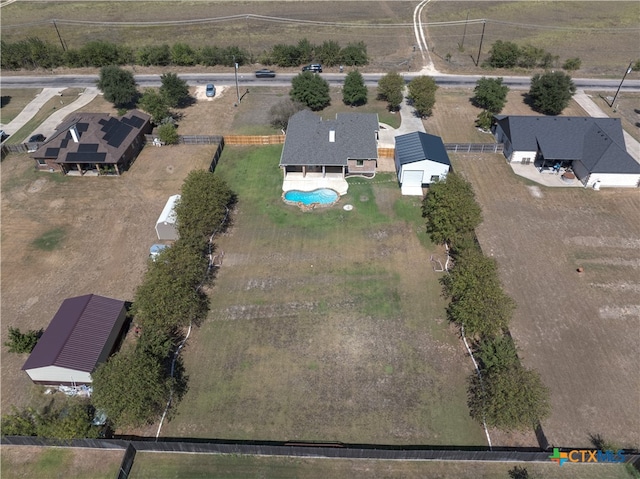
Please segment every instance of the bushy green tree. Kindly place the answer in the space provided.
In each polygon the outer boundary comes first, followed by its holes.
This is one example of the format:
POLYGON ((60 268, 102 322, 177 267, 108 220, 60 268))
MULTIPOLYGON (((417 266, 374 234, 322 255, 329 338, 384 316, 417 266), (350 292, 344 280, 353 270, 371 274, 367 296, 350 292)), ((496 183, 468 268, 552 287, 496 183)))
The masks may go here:
POLYGON ((151 89, 144 92, 139 101, 139 107, 150 115, 152 116, 151 121, 157 125, 159 125, 163 119, 170 116, 170 111, 164 98, 155 90, 151 89))
POLYGON ((359 71, 355 70, 350 72, 347 74, 343 88, 343 101, 346 105, 359 106, 366 104, 367 100, 368 91, 362 75, 359 71))
POLYGON ((8 333, 9 339, 4 344, 8 349, 9 352, 16 353, 29 353, 33 350, 43 333, 43 329, 37 330, 30 330, 24 333, 21 332, 19 328, 9 327, 8 333))
POLYGON ((432 77, 424 76, 417 76, 408 85, 408 97, 412 102, 417 114, 422 117, 430 116, 436 100, 435 94, 438 87, 435 81, 432 77))
POLYGON ((542 74, 537 74, 532 77, 529 94, 533 107, 540 112, 549 115, 558 115, 567 107, 576 89, 571 77, 565 73, 560 71, 555 71, 542 74))
POLYGON ((341 63, 351 66, 358 66, 367 65, 369 61, 366 47, 365 43, 361 41, 356 43, 350 43, 340 51, 340 59, 341 63))
POLYGON ((489 54, 489 57, 485 64, 493 68, 512 68, 517 65, 520 55, 520 49, 516 43, 506 41, 498 40, 492 44, 489 54))
POLYGON ((83 66, 98 67, 103 67, 111 65, 123 65, 132 62, 134 57, 133 52, 130 48, 112 43, 97 40, 88 42, 79 49, 79 53, 83 66))
POLYGON ((427 232, 435 243, 447 243, 454 248, 457 241, 468 233, 472 233, 482 220, 481 210, 475 199, 475 195, 470 183, 454 172, 449 172, 445 180, 431 184, 422 205, 422 214, 426 221, 427 232))
POLYGON ((481 77, 476 83, 474 90, 474 96, 472 97, 472 101, 475 106, 482 108, 492 113, 499 113, 504 107, 509 90, 508 86, 503 84, 503 78, 491 78, 481 77))
POLYGON ((544 49, 539 48, 529 44, 527 44, 519 49, 518 66, 525 68, 533 68, 537 66, 544 58, 546 53, 544 49))
POLYGON ((125 70, 114 65, 101 67, 97 86, 103 93, 106 100, 114 104, 117 108, 126 107, 134 103, 138 95, 135 80, 133 74, 129 71, 125 70))
POLYGON ((477 127, 488 131, 492 127, 494 115, 489 111, 485 110, 479 113, 475 121, 475 124, 477 127))
POLYGON ((177 144, 179 143, 179 137, 176 126, 173 122, 166 122, 161 124, 158 128, 158 136, 161 141, 168 145, 177 144))
POLYGON ((329 41, 324 41, 322 45, 316 49, 316 55, 319 62, 327 66, 334 66, 339 64, 341 60, 340 54, 341 50, 339 43, 333 40, 327 40, 329 41))
POLYGON ((319 75, 306 70, 292 79, 292 88, 290 92, 291 99, 304 104, 312 110, 315 111, 321 110, 330 104, 329 83, 319 75))
POLYGON ((524 431, 533 429, 550 414, 549 390, 542 382, 537 372, 518 366, 502 369, 491 369, 482 375, 482 380, 474 373, 469 380, 469 391, 468 402, 471 417, 479 422, 486 421, 487 426, 507 431, 519 430, 524 431))
POLYGON ((281 67, 291 67, 298 66, 304 62, 301 59, 301 55, 298 49, 295 45, 281 44, 275 44, 272 49, 272 59, 275 64, 281 67))
POLYGON ((579 70, 581 66, 581 59, 577 57, 573 57, 575 58, 570 58, 565 61, 562 67, 564 70, 571 71, 579 70))
POLYGON ((183 184, 180 200, 176 206, 177 228, 181 238, 190 237, 208 239, 211 234, 219 228, 227 213, 227 207, 232 203, 233 193, 227 184, 219 175, 215 175, 205 170, 194 170, 188 175, 183 184))
POLYGON ((168 106, 173 108, 186 105, 190 99, 189 88, 186 81, 178 77, 178 75, 174 73, 166 73, 161 75, 161 85, 159 91, 160 94, 168 106))
POLYGON ((171 64, 171 50, 168 44, 163 44, 161 45, 148 45, 144 46, 137 51, 137 61, 140 65, 147 66, 166 66, 171 64))
POLYGON ((171 60, 172 64, 180 66, 191 66, 196 64, 197 60, 197 54, 195 50, 189 45, 184 43, 175 43, 171 48, 171 60))
POLYGON ((199 61, 202 65, 209 66, 221 65, 225 62, 224 55, 224 51, 220 47, 214 46, 205 46, 200 49, 199 54, 199 61))
POLYGON ((37 426, 39 415, 33 408, 26 408, 22 410, 19 410, 13 405, 10 413, 2 415, 0 430, 3 436, 37 436, 37 426))
POLYGON ((152 423, 160 417, 168 401, 173 381, 166 373, 163 361, 136 348, 118 353, 111 357, 107 362, 100 365, 92 375, 93 379, 93 391, 92 400, 95 406, 104 411, 116 427, 125 428, 138 427, 152 423))
POLYGON ((394 111, 398 110, 403 99, 403 93, 405 86, 405 82, 402 76, 396 72, 390 72, 381 78, 378 83, 378 98, 387 101, 389 110, 394 111))
POLYGON ((487 371, 493 369, 505 369, 519 364, 517 349, 513 340, 510 335, 499 335, 492 338, 484 338, 478 346, 476 352, 476 356, 480 361, 482 370, 487 371))
POLYGON ((42 416, 37 428, 37 435, 41 437, 64 439, 89 438, 95 438, 99 437, 100 427, 91 424, 96 411, 91 404, 86 401, 79 402, 70 400, 62 406, 48 411, 42 416))

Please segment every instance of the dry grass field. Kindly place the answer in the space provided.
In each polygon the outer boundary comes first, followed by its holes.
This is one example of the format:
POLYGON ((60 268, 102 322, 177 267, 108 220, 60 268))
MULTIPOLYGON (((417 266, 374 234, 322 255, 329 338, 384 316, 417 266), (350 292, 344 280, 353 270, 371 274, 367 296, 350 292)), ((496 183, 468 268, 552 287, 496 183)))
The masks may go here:
MULTIPOLYGON (((147 44, 182 42, 195 46, 208 45, 226 46, 237 45, 256 57, 272 46, 281 42, 295 43, 304 38, 318 45, 331 38, 344 46, 352 42, 364 41, 373 60, 362 71, 376 71, 393 69, 415 71, 423 68, 422 59, 414 50, 413 12, 417 1, 323 1, 179 2, 128 2, 125 10, 120 2, 92 1, 88 2, 16 2, 2 8, 2 38, 9 42, 35 36, 57 45, 60 41, 51 22, 55 18, 61 37, 71 49, 92 40, 118 42, 137 47, 147 44), (92 24, 70 24, 65 21, 90 21, 92 24), (169 21, 182 23, 171 25, 156 23, 169 21), (285 20, 260 19, 261 15, 285 20), (131 22, 121 25, 105 22, 131 22)), ((484 71, 474 65, 480 45, 483 24, 464 25, 464 20, 487 19, 480 61, 485 60, 493 42, 497 40, 514 41, 520 45, 531 44, 559 56, 558 68, 569 57, 580 57, 583 68, 575 73, 580 76, 618 76, 637 55, 640 9, 638 2, 603 2, 581 1, 528 2, 480 1, 472 2, 438 1, 429 4, 423 11, 422 20, 427 26, 427 39, 438 69, 455 73, 484 71), (440 22, 461 22, 446 26, 440 22), (445 61, 447 53, 451 55, 450 61, 445 61)))
POLYGON ((510 328, 519 348, 523 363, 538 370, 551 392, 552 416, 542 424, 549 442, 556 445, 591 447, 590 435, 600 435, 618 446, 640 447, 640 374, 636 365, 640 350, 638 339, 640 320, 640 198, 637 190, 611 189, 596 192, 577 188, 545 188, 516 177, 501 155, 480 158, 456 158, 454 166, 472 182, 483 211, 484 223, 476 230, 484 253, 497 259, 505 290, 516 300, 517 308, 510 328), (577 273, 578 267, 584 267, 584 273, 577 273))

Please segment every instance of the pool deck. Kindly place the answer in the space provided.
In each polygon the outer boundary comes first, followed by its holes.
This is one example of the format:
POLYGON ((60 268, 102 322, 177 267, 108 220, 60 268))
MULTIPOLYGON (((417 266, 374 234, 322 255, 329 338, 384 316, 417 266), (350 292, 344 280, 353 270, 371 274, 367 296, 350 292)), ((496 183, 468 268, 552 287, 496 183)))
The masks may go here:
POLYGON ((301 173, 289 173, 283 181, 282 191, 285 192, 292 190, 298 190, 307 192, 322 188, 327 188, 335 190, 341 196, 346 194, 348 190, 348 182, 340 175, 328 174, 322 178, 322 174, 312 173, 308 173, 304 178, 301 173))

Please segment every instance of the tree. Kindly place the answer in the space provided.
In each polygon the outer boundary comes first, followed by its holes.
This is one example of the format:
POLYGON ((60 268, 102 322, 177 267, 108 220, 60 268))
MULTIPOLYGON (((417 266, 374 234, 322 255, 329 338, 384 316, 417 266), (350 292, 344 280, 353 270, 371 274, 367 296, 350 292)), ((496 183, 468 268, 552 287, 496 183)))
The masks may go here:
POLYGON ((506 42, 498 39, 492 46, 489 53, 489 57, 487 61, 487 65, 494 68, 512 68, 517 65, 520 54, 520 49, 517 44, 510 42, 506 42))
POLYGON ((466 234, 472 232, 482 221, 481 209, 476 202, 471 184, 454 172, 449 172, 445 180, 431 184, 422 205, 422 214, 426 221, 427 232, 435 243, 446 243, 453 245, 466 234))
POLYGON ((100 430, 99 426, 92 425, 92 421, 95 414, 95 409, 88 401, 76 402, 69 400, 66 404, 59 408, 55 408, 42 415, 37 428, 37 436, 62 439, 89 438, 98 438, 100 430))
POLYGON ((356 66, 365 65, 369 63, 366 46, 364 42, 361 41, 356 43, 351 43, 341 50, 340 55, 340 59, 343 64, 351 66, 356 66))
POLYGON ((402 103, 405 84, 403 77, 396 72, 390 72, 381 78, 378 83, 378 98, 387 101, 389 111, 397 111, 402 103))
POLYGON ((95 406, 105 412, 115 426, 123 428, 132 427, 138 427, 153 423, 162 413, 167 403, 171 391, 172 381, 166 372, 161 361, 152 355, 140 351, 137 349, 124 352, 120 352, 111 357, 107 362, 100 365, 92 375, 93 379, 93 392, 92 399, 95 406))
POLYGON ((537 372, 518 366, 514 366, 504 369, 492 369, 484 373, 481 380, 475 372, 469 377, 468 402, 471 417, 479 422, 485 421, 488 427, 494 427, 506 431, 519 430, 523 431, 533 429, 550 414, 549 391, 542 382, 537 372))
POLYGON ((168 44, 164 44, 156 46, 152 45, 147 45, 138 50, 137 54, 138 64, 145 66, 168 66, 171 62, 171 51, 168 44))
POLYGON ((220 227, 227 213, 227 208, 233 200, 233 194, 225 181, 219 175, 215 175, 205 170, 193 170, 187 177, 183 183, 181 197, 175 209, 177 217, 177 228, 181 239, 190 237, 208 239, 210 235, 220 227))
POLYGON ((4 414, 2 417, 0 429, 3 436, 33 436, 37 435, 37 423, 39 416, 31 407, 20 411, 13 405, 11 414, 4 414))
POLYGON ((271 119, 270 124, 274 127, 286 130, 288 123, 290 117, 296 113, 306 108, 305 104, 289 99, 284 99, 279 102, 270 108, 269 113, 271 119))
POLYGON ((491 338, 486 338, 481 342, 476 351, 476 357, 481 361, 481 370, 486 371, 493 369, 502 369, 511 367, 519 363, 516 346, 510 335, 502 335, 491 338))
POLYGON ((171 49, 171 60, 172 64, 182 66, 191 66, 196 64, 197 56, 195 51, 192 47, 187 44, 181 43, 175 43, 171 49))
POLYGON ((307 71, 298 75, 292 79, 292 89, 290 92, 291 99, 304 104, 312 110, 315 111, 321 110, 330 104, 329 85, 321 76, 311 72, 307 71))
POLYGON ((138 93, 134 77, 130 71, 124 70, 114 65, 101 67, 99 79, 96 86, 102 91, 106 100, 114 104, 116 108, 126 107, 134 103, 138 93))
POLYGON ((565 61, 562 67, 564 70, 571 71, 579 70, 581 66, 581 59, 577 57, 573 57, 575 58, 570 58, 565 61))
POLYGON ((368 91, 361 73, 356 70, 348 73, 345 79, 343 90, 343 101, 346 105, 357 106, 363 105, 367 103, 367 99, 368 91))
POLYGON ((541 62, 545 56, 546 53, 545 50, 531 45, 524 45, 519 51, 518 66, 525 68, 533 68, 541 62))
POLYGON ((570 76, 560 71, 544 73, 532 76, 529 94, 533 107, 540 112, 549 115, 558 115, 567 107, 572 97, 576 90, 576 88, 570 76))
POLYGON ((168 106, 173 108, 185 105, 190 99, 189 88, 186 81, 180 78, 174 73, 166 73, 161 76, 161 82, 162 84, 159 90, 160 94, 168 106))
POLYGON ((159 125, 163 119, 168 117, 171 113, 164 98, 155 90, 146 90, 139 101, 139 106, 152 117, 151 121, 157 125, 159 125))
POLYGON ((333 66, 339 64, 341 59, 340 55, 341 51, 340 45, 336 41, 330 40, 324 42, 316 51, 316 55, 319 62, 327 66, 333 66))
POLYGON ((9 340, 3 344, 8 347, 8 351, 14 353, 29 353, 33 350, 43 333, 43 329, 37 330, 30 330, 22 334, 18 328, 9 327, 9 340))
POLYGON ((445 294, 452 299, 447 309, 448 318, 453 322, 464 327, 467 334, 472 337, 487 338, 492 338, 506 330, 515 306, 514 301, 503 292, 497 272, 497 263, 491 258, 485 257, 479 248, 468 248, 455 257, 455 266, 449 275, 443 277, 442 281, 445 294))
POLYGON ((508 471, 509 477, 511 479, 533 479, 533 478, 525 467, 518 466, 514 466, 513 468, 508 471))
POLYGON ((412 102, 412 104, 419 116, 423 117, 431 115, 433 107, 435 104, 435 93, 438 87, 435 81, 432 77, 424 76, 419 76, 410 81, 408 88, 408 97, 412 102))
POLYGON ((166 144, 170 145, 173 144, 178 144, 179 140, 179 136, 177 132, 176 126, 171 122, 167 122, 161 124, 158 128, 158 135, 160 140, 166 144))
POLYGON ((489 111, 485 110, 479 113, 475 121, 475 124, 477 127, 487 131, 491 129, 493 122, 494 114, 489 111))
POLYGON ((482 108, 492 113, 498 113, 503 109, 506 102, 506 98, 509 91, 509 87, 503 84, 503 78, 491 78, 481 77, 476 83, 474 90, 474 96, 472 97, 472 101, 475 106, 482 108))

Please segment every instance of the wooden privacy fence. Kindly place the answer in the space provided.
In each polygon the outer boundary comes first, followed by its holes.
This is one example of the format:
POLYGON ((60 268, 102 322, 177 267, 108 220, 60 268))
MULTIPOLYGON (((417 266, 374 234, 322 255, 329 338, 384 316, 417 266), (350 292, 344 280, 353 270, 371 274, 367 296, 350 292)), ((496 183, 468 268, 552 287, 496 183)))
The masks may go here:
POLYGON ((279 144, 283 144, 285 140, 285 135, 262 135, 264 136, 255 135, 251 136, 247 135, 225 135, 224 140, 225 144, 230 145, 260 145, 279 144))
POLYGON ((395 157, 395 149, 393 148, 378 148, 378 158, 381 159, 394 159, 395 157))

